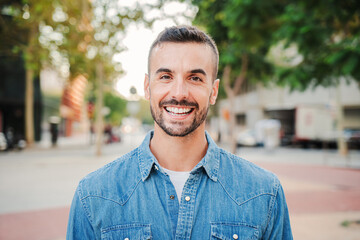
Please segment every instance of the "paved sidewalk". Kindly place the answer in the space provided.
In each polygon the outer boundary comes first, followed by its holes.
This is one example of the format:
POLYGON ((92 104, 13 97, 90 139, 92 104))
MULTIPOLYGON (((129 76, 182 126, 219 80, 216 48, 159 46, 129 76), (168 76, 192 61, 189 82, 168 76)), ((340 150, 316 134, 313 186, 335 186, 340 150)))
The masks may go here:
POLYGON ((360 170, 308 165, 262 162, 256 162, 258 165, 276 173, 281 181, 283 185, 289 209, 294 239, 307 240, 360 240, 360 224, 351 224, 351 222, 355 222, 360 220, 360 170), (346 223, 349 223, 347 228, 342 225, 346 223))
MULTIPOLYGON (((360 150, 353 150, 349 151, 347 156, 340 156, 337 150, 331 149, 324 150, 316 149, 284 148, 266 149, 264 148, 238 148, 236 154, 250 161, 272 162, 285 163, 292 163, 302 165, 311 165, 328 166, 342 168, 347 168, 360 169, 360 150)), ((222 146, 226 149, 226 145, 222 146)))
POLYGON ((61 208, 58 208, 42 210, 27 211, 25 212, 0 215, 0 239, 3 240, 64 240, 66 231, 68 217, 69 207, 65 207, 61 208))
MULTIPOLYGON (((103 157, 95 157, 94 149, 82 135, 69 139, 60 139, 58 148, 52 149, 45 142, 32 149, 19 152, 0 154, 0 240, 65 240, 68 213, 74 191, 79 180, 88 173, 115 159, 138 145, 142 139, 142 135, 124 137, 122 143, 103 146, 103 157)), ((360 152, 351 152, 347 158, 339 157, 335 151, 327 151, 292 149, 277 149, 271 152, 261 148, 240 148, 237 154, 277 174, 283 185, 288 203, 294 237, 297 240, 360 240, 360 225, 354 223, 360 219, 360 152)))
POLYGON ((316 150, 290 149, 286 148, 269 151, 263 148, 239 148, 237 154, 256 163, 256 164, 277 174, 283 186, 288 204, 294 238, 296 240, 360 240, 360 151, 350 151, 347 157, 339 156, 335 150, 328 150, 324 151, 316 150), (348 223, 347 227, 342 225, 348 223))

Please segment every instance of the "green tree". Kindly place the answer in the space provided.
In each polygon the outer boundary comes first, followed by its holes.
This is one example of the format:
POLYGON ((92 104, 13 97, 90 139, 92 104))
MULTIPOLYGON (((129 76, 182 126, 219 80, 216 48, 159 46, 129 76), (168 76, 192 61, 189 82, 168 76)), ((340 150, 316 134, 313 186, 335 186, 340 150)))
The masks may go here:
POLYGON ((41 0, 36 1, 32 0, 26 0, 18 1, 2 1, 0 7, 1 13, 1 26, 2 30, 1 39, 1 53, 9 56, 18 55, 23 57, 25 64, 26 73, 25 86, 25 138, 30 146, 34 141, 34 95, 33 82, 35 78, 39 76, 41 62, 45 59, 46 53, 42 47, 38 40, 40 34, 39 30, 39 26, 41 23, 50 24, 53 22, 52 18, 53 2, 49 1, 41 0), (11 19, 8 21, 4 18, 11 19))
MULTIPOLYGON (((360 81, 360 56, 359 45, 360 23, 360 6, 357 0, 341 1, 312 1, 308 0, 284 2, 277 0, 266 1, 254 0, 232 0, 228 1, 214 0, 196 0, 192 2, 200 8, 194 22, 204 27, 214 38, 222 55, 220 59, 220 72, 227 95, 231 104, 233 98, 240 93, 241 87, 245 81, 266 82, 270 80, 284 86, 288 86, 292 89, 304 90, 310 87, 321 86, 337 86, 342 79, 360 81), (281 46, 285 49, 289 47, 295 48, 297 52, 291 57, 286 59, 278 59, 282 56, 277 56, 273 59, 269 58, 269 51, 272 46, 281 46)), ((342 133, 342 112, 341 107, 338 103, 338 130, 342 133)), ((230 124, 233 129, 235 115, 230 110, 230 124)), ((344 145, 343 139, 339 138, 339 145, 342 149, 344 145)), ((236 150, 233 137, 232 151, 236 150)))
MULTIPOLYGON (((0 10, 10 16, 11 21, 1 22, 2 30, 1 42, 6 43, 0 48, 6 52, 23 54, 25 60, 26 76, 26 98, 25 103, 26 121, 26 138, 30 146, 33 141, 33 89, 32 84, 34 77, 38 76, 41 67, 48 64, 59 70, 62 75, 71 81, 80 74, 85 75, 89 81, 94 82, 97 92, 97 113, 103 106, 103 87, 104 81, 110 81, 122 73, 121 66, 113 61, 113 55, 125 50, 121 42, 127 25, 142 18, 142 9, 136 6, 132 7, 121 7, 117 1, 108 0, 104 1, 99 0, 91 2, 87 0, 75 1, 68 0, 58 1, 48 1, 20 0, 18 1, 3 1, 0 10), (9 51, 4 48, 8 45, 12 45, 9 51)), ((101 114, 97 117, 98 143, 101 143, 103 123, 101 114)), ((101 152, 99 146, 97 152, 101 152)))
POLYGON ((69 67, 70 63, 75 63, 70 70, 70 79, 77 74, 86 72, 85 66, 89 65, 85 56, 86 52, 75 44, 82 43, 89 38, 89 25, 86 21, 91 21, 88 17, 91 9, 88 1, 84 0, 80 1, 71 1, 67 0, 59 1, 55 0, 51 1, 39 0, 18 0, 14 1, 2 1, 0 6, 1 16, 0 21, 2 33, 0 39, 1 45, 0 50, 2 55, 9 56, 20 56, 24 59, 26 72, 25 101, 25 132, 26 140, 30 146, 34 140, 34 122, 33 97, 34 93, 33 84, 33 80, 39 77, 40 70, 47 65, 51 65, 65 75, 68 72, 63 68, 69 67))
MULTIPOLYGON (((280 26, 273 36, 275 40, 281 41, 285 48, 289 46, 294 46, 297 50, 297 55, 301 60, 293 64, 278 64, 276 74, 278 83, 282 85, 287 85, 294 89, 304 89, 321 85, 326 87, 331 86, 338 86, 341 81, 360 81, 360 4, 357 0, 339 1, 332 0, 326 1, 314 1, 304 0, 302 1, 293 1, 287 4, 279 19, 280 26)), ((339 133, 343 132, 343 110, 340 101, 340 97, 339 92, 336 99, 337 105, 337 128, 339 133)), ((340 153, 344 155, 348 151, 342 134, 338 137, 338 144, 340 153)))
MULTIPOLYGON (((229 101, 229 106, 234 106, 234 97, 244 91, 243 87, 245 83, 250 84, 259 81, 266 82, 273 73, 273 66, 267 61, 265 57, 271 45, 271 40, 272 34, 278 27, 278 23, 276 18, 281 12, 281 1, 275 0, 271 1, 251 0, 231 0, 227 1, 217 0, 208 0, 202 1, 198 0, 194 0, 193 3, 198 6, 199 10, 196 16, 194 23, 205 28, 208 33, 213 37, 218 46, 220 54, 219 70, 222 77, 222 83, 229 101)), ((230 117, 230 139, 232 152, 236 152, 235 130, 235 114, 232 108, 229 109, 230 117)))
POLYGON ((287 85, 294 89, 303 89, 320 85, 325 86, 337 86, 342 76, 350 80, 360 81, 360 53, 359 49, 360 21, 360 4, 357 0, 341 1, 314 1, 304 0, 302 1, 293 1, 287 4, 283 12, 278 18, 280 24, 278 29, 273 35, 274 41, 282 41, 285 48, 291 45, 295 46, 301 59, 297 64, 289 66, 277 66, 277 74, 279 83, 283 85, 287 85))
POLYGON ((98 113, 96 116, 96 131, 97 135, 96 154, 101 156, 101 148, 103 140, 103 130, 104 126, 102 112, 101 110, 104 106, 103 102, 104 82, 113 80, 122 73, 121 68, 113 59, 115 54, 119 53, 125 49, 121 41, 125 34, 126 28, 130 23, 143 19, 143 15, 142 8, 138 6, 130 7, 124 7, 119 5, 117 1, 108 0, 104 1, 97 0, 92 2, 93 11, 91 20, 92 34, 92 38, 87 49, 87 55, 92 61, 94 73, 92 76, 94 77, 96 90, 96 112, 98 113))
POLYGON ((122 118, 123 118, 128 115, 127 114, 126 106, 127 104, 127 100, 119 96, 118 96, 112 92, 106 92, 104 96, 104 105, 110 109, 110 113, 105 117, 107 122, 108 122, 115 126, 120 126, 121 124, 122 118))

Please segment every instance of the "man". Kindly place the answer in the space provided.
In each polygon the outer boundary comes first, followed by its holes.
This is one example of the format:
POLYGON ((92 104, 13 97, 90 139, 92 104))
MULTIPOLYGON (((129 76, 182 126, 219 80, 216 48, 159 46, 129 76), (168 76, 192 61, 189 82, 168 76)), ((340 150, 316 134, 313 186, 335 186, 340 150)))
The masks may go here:
POLYGON ((274 175, 248 162, 217 147, 205 130, 205 120, 210 104, 215 104, 219 86, 217 77, 218 52, 215 44, 211 38, 196 28, 187 26, 166 28, 154 42, 149 53, 148 73, 144 80, 145 96, 149 101, 151 112, 155 121, 154 130, 149 133, 138 148, 84 178, 79 184, 75 194, 70 213, 67 239, 153 239, 157 240, 176 239, 292 239, 287 207, 281 185, 274 175))

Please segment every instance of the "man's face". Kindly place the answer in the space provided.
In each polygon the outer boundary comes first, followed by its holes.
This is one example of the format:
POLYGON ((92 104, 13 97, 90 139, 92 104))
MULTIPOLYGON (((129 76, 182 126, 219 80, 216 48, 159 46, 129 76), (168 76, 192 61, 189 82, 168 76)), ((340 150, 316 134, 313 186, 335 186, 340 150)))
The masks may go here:
POLYGON ((214 54, 209 46, 205 44, 193 43, 163 43, 152 50, 150 58, 149 75, 146 75, 144 84, 145 90, 145 96, 150 102, 151 113, 157 125, 170 136, 185 136, 192 132, 204 124, 210 104, 215 104, 218 91, 219 80, 213 81, 214 67, 214 54))

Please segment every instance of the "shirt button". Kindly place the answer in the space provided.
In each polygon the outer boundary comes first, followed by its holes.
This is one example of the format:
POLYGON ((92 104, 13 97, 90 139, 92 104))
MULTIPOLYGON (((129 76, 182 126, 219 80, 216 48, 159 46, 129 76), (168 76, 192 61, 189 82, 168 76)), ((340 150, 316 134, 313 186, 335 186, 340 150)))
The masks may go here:
POLYGON ((173 200, 175 198, 174 195, 170 195, 170 199, 173 200))
POLYGON ((129 238, 125 238, 124 240, 129 240, 129 238))
MULTIPOLYGON (((156 170, 159 170, 156 164, 154 167, 156 170)), ((129 239, 124 239, 127 240, 129 239)))
POLYGON ((237 240, 238 239, 238 235, 236 234, 234 234, 233 237, 233 239, 237 240))
POLYGON ((185 199, 186 201, 190 201, 190 197, 188 196, 186 196, 185 199))

